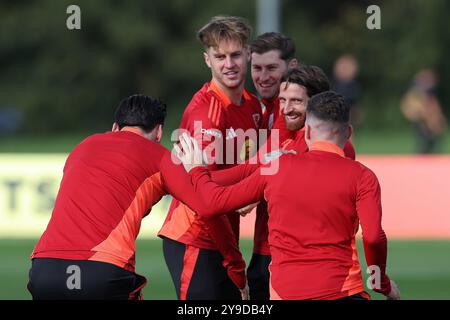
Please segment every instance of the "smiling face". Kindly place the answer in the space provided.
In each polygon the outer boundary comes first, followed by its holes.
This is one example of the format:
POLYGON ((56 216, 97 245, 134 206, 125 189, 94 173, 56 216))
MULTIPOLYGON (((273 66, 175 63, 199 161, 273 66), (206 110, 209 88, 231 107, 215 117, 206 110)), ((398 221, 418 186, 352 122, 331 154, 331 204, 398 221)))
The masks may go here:
POLYGON ((262 99, 271 99, 277 96, 279 91, 281 78, 288 67, 288 63, 280 58, 280 54, 279 50, 271 50, 261 54, 254 52, 251 55, 251 74, 255 87, 262 99))
POLYGON ((247 48, 242 46, 242 45, 239 41, 231 40, 222 40, 217 47, 209 47, 204 54, 205 62, 211 70, 213 78, 222 89, 234 89, 243 86, 245 79, 248 60, 249 62, 249 52, 247 48))
POLYGON ((280 102, 280 106, 281 112, 285 122, 287 129, 291 131, 295 131, 299 130, 304 127, 306 116, 306 108, 308 101, 307 89, 303 86, 293 83, 282 82, 280 86, 279 98, 280 102))

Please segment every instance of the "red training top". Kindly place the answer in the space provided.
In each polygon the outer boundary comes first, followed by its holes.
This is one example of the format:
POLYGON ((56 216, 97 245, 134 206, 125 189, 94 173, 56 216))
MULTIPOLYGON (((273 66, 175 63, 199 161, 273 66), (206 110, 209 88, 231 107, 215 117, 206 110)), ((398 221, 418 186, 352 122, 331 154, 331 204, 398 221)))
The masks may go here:
MULTIPOLYGON (((253 252, 262 255, 270 255, 270 250, 268 242, 268 228, 267 224, 268 220, 267 205, 262 198, 260 204, 257 206, 255 223, 253 252)), ((260 167, 260 163, 255 164, 248 161, 244 163, 229 169, 211 172, 212 179, 219 184, 224 185, 231 185, 237 183, 248 176, 260 167)), ((299 131, 295 132, 290 131, 290 134, 280 134, 280 149, 285 151, 290 150, 294 151, 298 154, 306 153, 309 150, 304 137, 304 129, 300 129, 299 131)), ((277 158, 281 154, 276 150, 270 151, 270 144, 268 144, 268 153, 266 154, 259 153, 260 159, 263 163, 277 158)), ((355 158, 355 151, 353 146, 350 141, 347 141, 344 148, 345 157, 354 160, 355 158)))
POLYGON ((137 131, 125 128, 121 131, 92 135, 80 143, 70 154, 65 164, 63 177, 49 224, 33 251, 31 258, 56 258, 74 260, 90 260, 110 263, 133 272, 135 267, 135 240, 139 232, 142 218, 148 214, 153 206, 166 192, 161 181, 160 162, 164 154, 168 151, 161 146, 141 136, 137 131))
MULTIPOLYGON (((231 167, 248 159, 257 146, 257 135, 262 119, 261 107, 256 97, 244 90, 243 95, 243 102, 240 106, 234 105, 213 80, 209 83, 206 83, 194 96, 186 108, 180 126, 180 130, 185 130, 199 141, 199 145, 208 155, 209 160, 216 159, 208 166, 212 171, 231 167), (240 129, 245 131, 250 129, 254 131, 255 135, 244 139, 238 139, 241 134, 240 129), (222 155, 218 151, 222 145, 222 155)), ((240 258, 245 268, 245 263, 240 255, 238 256, 236 250, 239 237, 239 214, 229 213, 226 220, 221 220, 219 224, 209 220, 205 220, 197 215, 185 204, 174 198, 163 226, 158 235, 183 243, 200 248, 220 251, 226 260, 225 265, 231 260, 236 261, 240 258), (230 252, 234 252, 232 257, 230 252)), ((229 274, 231 278, 238 287, 244 288, 246 281, 243 269, 238 277, 229 274)))
POLYGON ((272 262, 270 267, 271 277, 271 298, 292 299, 335 299, 348 296, 364 291, 360 268, 355 243, 355 236, 360 222, 362 227, 364 250, 368 266, 378 266, 380 271, 380 288, 373 289, 386 295, 390 292, 390 281, 385 272, 387 252, 387 240, 381 225, 381 214, 380 186, 374 173, 359 162, 345 158, 343 150, 333 144, 326 142, 317 142, 310 146, 310 151, 300 155, 287 154, 279 159, 279 172, 274 175, 262 175, 263 166, 246 179, 233 186, 223 187, 212 181, 209 171, 203 167, 194 168, 191 172, 195 190, 206 204, 204 215, 238 208, 248 203, 252 203, 264 196, 268 203, 269 221, 269 240, 272 262))

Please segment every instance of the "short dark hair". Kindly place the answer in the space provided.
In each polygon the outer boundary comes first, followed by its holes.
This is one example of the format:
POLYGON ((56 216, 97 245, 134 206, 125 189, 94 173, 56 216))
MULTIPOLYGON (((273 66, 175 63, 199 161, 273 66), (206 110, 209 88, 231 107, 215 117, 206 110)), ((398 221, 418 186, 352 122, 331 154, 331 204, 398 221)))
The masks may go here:
POLYGON ((158 124, 163 125, 167 114, 166 108, 166 104, 160 100, 141 94, 136 94, 123 99, 116 110, 115 115, 115 121, 119 126, 120 129, 126 126, 137 126, 142 128, 146 132, 151 132, 158 124))
POLYGON ((330 90, 330 83, 327 77, 321 68, 316 66, 300 65, 300 66, 289 69, 286 72, 282 77, 281 82, 294 83, 306 87, 308 97, 311 97, 316 94, 326 91, 330 90))
POLYGON ((326 91, 313 96, 308 102, 307 107, 307 117, 310 115, 320 120, 325 121, 343 124, 349 123, 350 109, 343 96, 333 91, 326 91))
POLYGON ((272 50, 278 50, 280 53, 280 59, 288 62, 289 61, 295 58, 296 50, 295 45, 292 39, 280 33, 276 32, 267 32, 258 36, 250 45, 251 53, 263 54, 272 50))

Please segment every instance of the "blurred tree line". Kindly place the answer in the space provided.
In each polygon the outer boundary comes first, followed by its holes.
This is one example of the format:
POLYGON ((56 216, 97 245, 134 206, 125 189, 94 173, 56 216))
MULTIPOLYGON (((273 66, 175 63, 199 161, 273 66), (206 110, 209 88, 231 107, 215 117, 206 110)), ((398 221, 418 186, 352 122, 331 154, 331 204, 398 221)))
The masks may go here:
MULTIPOLYGON (((246 18, 256 27, 256 1, 229 0, 225 1, 179 0, 137 0, 129 1, 107 0, 60 0, 2 0, 0 8, 0 109, 14 108, 22 113, 21 132, 33 134, 108 130, 113 120, 113 112, 121 99, 133 93, 143 93, 161 98, 167 102, 169 110, 168 130, 177 127, 184 108, 192 96, 211 76, 202 59, 202 48, 195 38, 195 32, 213 16, 219 14, 238 15, 246 18), (76 3, 81 9, 81 30, 70 31, 66 27, 66 7, 76 3)), ((450 101, 450 59, 450 30, 449 26, 450 2, 445 0, 407 0, 389 1, 341 0, 337 1, 319 0, 281 0, 281 31, 295 40, 299 59, 303 62, 321 66, 330 75, 334 61, 341 53, 351 53, 359 60, 362 91, 362 107, 366 112, 365 126, 369 128, 394 128, 405 124, 399 109, 400 98, 408 87, 415 72, 424 67, 434 66, 440 75, 440 97, 447 114, 450 101), (366 26, 367 14, 366 9, 372 3, 381 7, 381 30, 368 30, 366 26)), ((253 89, 249 76, 247 87, 253 89)))

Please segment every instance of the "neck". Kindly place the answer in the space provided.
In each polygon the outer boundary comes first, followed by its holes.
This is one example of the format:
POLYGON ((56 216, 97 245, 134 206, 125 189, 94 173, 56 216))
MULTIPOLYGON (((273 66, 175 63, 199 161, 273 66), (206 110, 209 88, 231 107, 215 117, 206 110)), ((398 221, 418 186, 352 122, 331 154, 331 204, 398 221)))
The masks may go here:
POLYGON ((274 105, 276 100, 278 97, 278 95, 268 98, 261 98, 262 101, 268 103, 266 104, 270 104, 272 106, 274 105))
POLYGON ((324 140, 320 141, 316 141, 308 145, 309 152, 310 151, 316 151, 314 150, 330 152, 338 154, 343 157, 345 157, 345 154, 342 148, 334 143, 330 141, 324 140))
POLYGON ((311 143, 322 141, 328 142, 336 145, 341 148, 343 148, 348 136, 349 138, 348 132, 342 128, 342 126, 328 122, 320 121, 315 120, 314 117, 309 116, 305 124, 307 133, 305 133, 308 137, 311 143))
POLYGON ((242 104, 244 87, 244 82, 237 87, 232 88, 224 86, 220 83, 219 82, 214 80, 217 85, 223 92, 231 101, 234 105, 240 106, 242 104))
POLYGON ((337 137, 332 137, 328 135, 324 136, 315 137, 311 137, 310 143, 308 144, 312 144, 318 142, 327 142, 336 145, 340 148, 343 149, 345 144, 345 141, 343 141, 337 137))
POLYGON ((157 130, 156 128, 150 132, 146 132, 139 127, 129 126, 125 126, 119 131, 125 131, 132 132, 141 136, 147 139, 156 143, 159 143, 159 140, 157 136, 157 130))
POLYGON ((141 128, 133 126, 127 126, 123 127, 120 131, 125 131, 132 132, 139 135, 144 136, 144 132, 141 129, 141 128))

